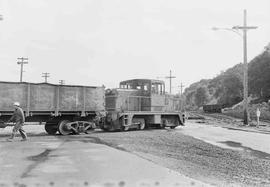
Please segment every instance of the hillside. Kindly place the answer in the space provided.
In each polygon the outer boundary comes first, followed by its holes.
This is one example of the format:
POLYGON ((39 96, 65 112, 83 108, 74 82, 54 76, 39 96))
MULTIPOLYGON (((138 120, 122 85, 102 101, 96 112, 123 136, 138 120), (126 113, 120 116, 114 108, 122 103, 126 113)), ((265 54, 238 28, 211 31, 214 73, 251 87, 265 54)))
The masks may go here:
MULTIPOLYGON (((194 83, 187 88, 185 90, 184 94, 186 102, 186 109, 196 109, 200 107, 205 104, 220 104, 226 107, 230 107, 242 101, 243 97, 243 65, 244 64, 240 63, 231 68, 228 69, 212 79, 203 79, 198 82, 194 83)), ((270 43, 264 50, 264 51, 248 63, 248 77, 249 93, 249 97, 252 98, 252 103, 267 102, 270 98, 270 43)))

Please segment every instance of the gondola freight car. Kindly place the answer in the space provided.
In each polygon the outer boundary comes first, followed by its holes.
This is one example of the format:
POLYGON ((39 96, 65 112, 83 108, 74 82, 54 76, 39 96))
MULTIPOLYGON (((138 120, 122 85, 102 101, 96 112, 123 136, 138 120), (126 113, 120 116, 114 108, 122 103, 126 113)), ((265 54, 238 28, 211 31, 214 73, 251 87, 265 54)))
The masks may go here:
POLYGON ((22 108, 25 112, 26 120, 28 122, 45 122, 45 129, 47 133, 52 135, 57 133, 58 130, 60 134, 65 135, 72 133, 70 132, 76 133, 83 132, 87 133, 95 128, 95 124, 94 122, 96 117, 105 111, 105 105, 104 101, 105 91, 104 87, 75 86, 67 85, 59 85, 43 83, 38 84, 22 82, 0 82, 0 120, 5 121, 12 115, 14 109, 12 105, 14 101, 20 102, 22 108))

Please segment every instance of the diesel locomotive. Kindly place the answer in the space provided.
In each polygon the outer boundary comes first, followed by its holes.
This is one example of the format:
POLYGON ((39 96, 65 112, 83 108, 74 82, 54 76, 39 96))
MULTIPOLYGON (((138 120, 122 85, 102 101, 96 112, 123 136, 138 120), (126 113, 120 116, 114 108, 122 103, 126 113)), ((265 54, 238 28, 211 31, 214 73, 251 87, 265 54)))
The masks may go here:
POLYGON ((161 128, 167 127, 174 128, 179 125, 183 125, 183 121, 181 113, 179 111, 181 102, 179 98, 169 94, 165 94, 165 85, 164 81, 159 80, 141 79, 134 79, 120 82, 119 88, 106 90, 105 97, 106 108, 107 114, 105 120, 105 122, 100 125, 100 128, 106 130, 123 130, 125 131, 132 128, 140 129, 141 130, 153 126, 161 128))

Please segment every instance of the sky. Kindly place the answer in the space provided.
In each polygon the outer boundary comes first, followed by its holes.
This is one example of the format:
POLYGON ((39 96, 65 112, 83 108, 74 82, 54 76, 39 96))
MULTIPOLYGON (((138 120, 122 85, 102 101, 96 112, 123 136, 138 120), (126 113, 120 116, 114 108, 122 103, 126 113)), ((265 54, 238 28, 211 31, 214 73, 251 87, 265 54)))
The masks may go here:
POLYGON ((24 67, 23 81, 32 82, 44 82, 42 72, 50 72, 49 83, 58 84, 59 80, 65 80, 66 84, 97 86, 105 85, 107 89, 117 87, 120 81, 137 78, 161 79, 165 81, 168 90, 169 80, 163 77, 169 76, 170 69, 175 77, 172 81, 173 93, 179 92, 181 83, 186 87, 199 80, 213 78, 221 72, 243 61, 242 47, 243 43, 242 37, 228 30, 213 31, 212 27, 228 28, 243 24, 243 9, 247 10, 248 25, 258 26, 258 29, 248 31, 248 61, 263 51, 264 47, 270 42, 270 0, 264 0, 82 0, 78 1, 72 0, 0 0, 0 14, 4 18, 0 23, 0 81, 19 81, 20 75, 20 67, 17 63, 17 57, 28 57, 28 63, 24 67))

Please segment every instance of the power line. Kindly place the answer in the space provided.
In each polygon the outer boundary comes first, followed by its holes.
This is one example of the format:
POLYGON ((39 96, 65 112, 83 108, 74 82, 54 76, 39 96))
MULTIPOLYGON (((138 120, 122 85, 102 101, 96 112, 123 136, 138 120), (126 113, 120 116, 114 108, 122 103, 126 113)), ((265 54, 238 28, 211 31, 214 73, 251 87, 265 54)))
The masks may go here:
POLYGON ((24 64, 28 64, 27 60, 28 62, 28 58, 20 57, 22 58, 17 58, 18 60, 17 64, 21 65, 20 72, 20 82, 22 82, 23 74, 24 70, 23 72, 23 66, 24 64))
POLYGON ((45 79, 45 83, 47 83, 47 80, 49 76, 50 78, 50 74, 46 72, 44 73, 42 73, 42 77, 46 78, 45 79))

